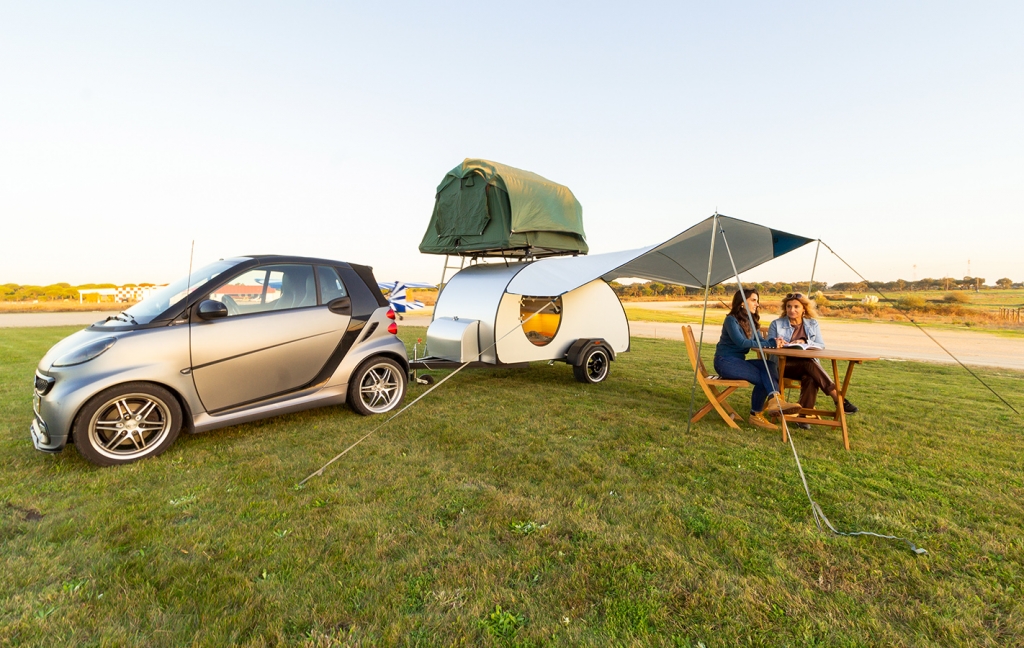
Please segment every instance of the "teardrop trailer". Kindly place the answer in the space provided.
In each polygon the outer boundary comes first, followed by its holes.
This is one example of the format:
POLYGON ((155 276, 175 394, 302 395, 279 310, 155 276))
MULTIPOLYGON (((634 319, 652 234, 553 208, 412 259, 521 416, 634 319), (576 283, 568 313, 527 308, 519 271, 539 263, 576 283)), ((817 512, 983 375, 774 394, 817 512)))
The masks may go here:
MULTIPOLYGON (((445 272, 451 268, 452 257, 462 257, 456 273, 442 286, 427 334, 427 356, 412 358, 412 371, 455 368, 467 363, 469 367, 521 367, 532 361, 566 362, 581 383, 599 383, 608 377, 612 361, 630 348, 629 324, 623 306, 607 282, 617 278, 640 278, 702 288, 709 273, 717 283, 733 275, 729 261, 718 256, 709 269, 712 217, 665 242, 634 250, 587 256, 581 206, 569 189, 533 173, 484 160, 468 159, 448 173, 437 190, 432 218, 419 248, 422 253, 446 255, 445 272)), ((727 222, 740 272, 804 245, 811 240, 720 215, 717 222, 727 222)))
POLYGON ((452 368, 471 361, 471 367, 495 366, 516 367, 534 361, 564 361, 572 366, 576 379, 585 383, 598 383, 605 379, 617 354, 629 350, 629 326, 624 310, 613 290, 604 281, 597 279, 564 294, 549 296, 519 295, 508 292, 508 286, 517 274, 531 263, 474 264, 455 275, 444 288, 435 306, 434 318, 427 332, 427 347, 431 356, 412 360, 413 369, 452 368))
POLYGON ((575 379, 589 384, 604 381, 617 354, 629 350, 629 326, 623 307, 608 284, 598 279, 563 295, 519 295, 506 291, 516 274, 541 258, 587 254, 581 205, 568 188, 533 173, 484 160, 467 159, 448 173, 438 188, 432 218, 419 248, 422 253, 446 255, 446 273, 453 257, 463 257, 457 271, 442 287, 427 334, 428 357, 412 359, 413 370, 453 368, 469 362, 471 367, 521 367, 532 361, 563 361, 573 366, 575 379))

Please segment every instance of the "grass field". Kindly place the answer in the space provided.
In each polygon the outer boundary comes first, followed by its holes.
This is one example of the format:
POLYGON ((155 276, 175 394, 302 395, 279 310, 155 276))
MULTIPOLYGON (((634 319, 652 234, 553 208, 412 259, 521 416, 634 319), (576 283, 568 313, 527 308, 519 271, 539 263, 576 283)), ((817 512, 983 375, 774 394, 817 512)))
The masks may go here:
POLYGON ((42 313, 65 312, 83 312, 106 311, 119 312, 127 308, 131 304, 111 302, 96 302, 82 303, 70 301, 55 301, 31 303, 27 302, 0 302, 0 313, 42 313))
MULTIPOLYGON (((628 321, 643 321, 673 323, 682 323, 699 324, 702 320, 702 309, 695 308, 665 309, 650 309, 627 302, 623 304, 628 321)), ((729 312, 724 309, 708 309, 705 322, 709 325, 721 325, 729 312)), ((762 317, 762 323, 767 318, 762 317)))
MULTIPOLYGON (((917 296, 929 302, 942 303, 948 295, 962 292, 966 301, 961 304, 969 308, 985 310, 998 309, 1002 307, 1009 308, 1024 307, 1024 289, 989 289, 976 292, 970 291, 882 291, 890 298, 897 301, 902 298, 912 296, 917 296)), ((872 291, 871 293, 856 293, 851 295, 858 300, 868 294, 878 295, 872 291)))
MULTIPOLYGON (((685 434, 691 379, 682 342, 636 338, 602 385, 580 386, 564 364, 497 371, 465 370, 301 489, 296 483, 378 423, 338 406, 182 438, 161 457, 111 470, 86 464, 72 448, 52 457, 33 451, 28 435, 32 369, 49 345, 75 329, 0 329, 0 645, 424 645, 666 645, 1020 645, 1024 636, 1024 475, 1022 422, 961 371, 948 366, 878 362, 859 368, 851 394, 863 411, 851 421, 851 452, 845 452, 835 431, 794 431, 812 491, 837 526, 906 536, 930 552, 918 558, 900 544, 869 538, 841 538, 816 532, 790 453, 776 434, 746 428, 736 432, 709 417, 685 434)), ((983 376, 1022 410, 1022 374, 988 371, 983 376)), ((405 328, 402 337, 413 341, 424 329, 405 328)), ((743 411, 746 390, 730 400, 743 411)))
MULTIPOLYGON (((847 307, 832 307, 820 317, 836 321, 860 322, 883 321, 897 325, 914 326, 913 322, 928 328, 983 331, 1006 337, 1024 337, 1024 323, 1001 319, 998 315, 1000 306, 989 304, 958 304, 951 309, 955 313, 936 313, 935 309, 942 309, 945 304, 939 300, 935 300, 939 304, 930 310, 908 312, 886 307, 850 306, 854 301, 845 302, 847 307)), ((668 309, 649 308, 649 302, 635 302, 627 301, 622 303, 630 321, 647 321, 673 323, 699 323, 701 319, 701 309, 684 307, 668 309)), ((761 320, 765 326, 781 314, 780 304, 770 297, 762 301, 761 320)), ((727 309, 713 307, 719 305, 714 301, 707 312, 707 323, 717 325, 721 324, 727 314, 727 309)))
MULTIPOLYGON (((1024 326, 1016 325, 1001 326, 997 325, 973 324, 969 326, 959 323, 922 320, 916 316, 913 322, 899 315, 892 315, 885 323, 911 327, 916 322, 927 329, 954 330, 967 330, 980 331, 1008 338, 1024 338, 1024 326)), ((629 321, 643 321, 663 323, 700 324, 702 317, 701 310, 693 308, 665 309, 654 309, 639 307, 626 301, 624 309, 629 321)), ((721 326, 728 311, 721 309, 708 309, 705 322, 709 326, 721 326)), ((879 317, 830 317, 829 321, 854 322, 871 322, 884 321, 879 317)), ((774 313, 762 313, 761 326, 767 326, 775 317, 774 313)))
MULTIPOLYGON (((1013 308, 1024 307, 1024 289, 1015 288, 1013 289, 988 289, 977 292, 969 291, 895 291, 883 290, 884 295, 896 302, 903 298, 913 296, 918 297, 928 303, 940 304, 945 302, 947 295, 957 294, 966 301, 956 303, 967 308, 988 311, 997 310, 1001 308, 1013 308)), ((639 306, 645 303, 655 303, 661 301, 685 300, 690 301, 703 301, 703 294, 684 297, 657 297, 640 298, 622 297, 622 301, 627 305, 631 304, 639 306)), ((711 294, 711 302, 720 301, 729 304, 736 285, 725 284, 726 292, 720 295, 711 294)), ((858 301, 869 295, 878 296, 877 291, 843 293, 854 301, 858 301)), ((765 293, 761 301, 779 305, 783 295, 765 293)), ((824 292, 835 298, 838 293, 829 289, 824 292)), ((806 284, 798 289, 806 288, 806 284)))

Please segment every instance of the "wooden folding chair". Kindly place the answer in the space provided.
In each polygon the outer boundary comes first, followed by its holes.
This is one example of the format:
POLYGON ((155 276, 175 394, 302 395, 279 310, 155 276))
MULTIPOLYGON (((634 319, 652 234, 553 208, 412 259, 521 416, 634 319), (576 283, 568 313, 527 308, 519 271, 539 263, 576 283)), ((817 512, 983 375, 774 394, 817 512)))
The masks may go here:
POLYGON ((724 400, 731 394, 739 388, 752 386, 749 382, 742 380, 731 380, 719 378, 708 373, 702 360, 699 356, 696 341, 690 326, 682 325, 682 331, 690 362, 696 374, 696 380, 710 402, 696 412, 690 422, 694 424, 714 409, 729 426, 740 429, 736 422, 743 418, 724 400))

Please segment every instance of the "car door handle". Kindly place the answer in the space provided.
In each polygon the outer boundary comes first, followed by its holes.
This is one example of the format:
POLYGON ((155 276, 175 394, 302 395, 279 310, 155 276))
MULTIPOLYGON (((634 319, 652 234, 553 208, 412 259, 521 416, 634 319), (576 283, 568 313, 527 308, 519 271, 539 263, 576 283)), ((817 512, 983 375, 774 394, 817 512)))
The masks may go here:
POLYGON ((340 297, 333 300, 328 303, 328 308, 331 312, 342 315, 347 315, 351 316, 352 312, 351 301, 350 297, 344 296, 346 297, 340 297))

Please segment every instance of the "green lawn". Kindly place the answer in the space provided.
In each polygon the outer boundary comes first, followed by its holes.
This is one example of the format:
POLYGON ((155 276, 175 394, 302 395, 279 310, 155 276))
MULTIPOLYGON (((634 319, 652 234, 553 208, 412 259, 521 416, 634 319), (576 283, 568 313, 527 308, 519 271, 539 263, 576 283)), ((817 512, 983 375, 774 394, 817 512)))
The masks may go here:
MULTIPOLYGON (((1014 338, 1024 337, 1024 326, 1015 323, 991 322, 962 322, 963 318, 947 317, 947 321, 939 321, 924 319, 918 314, 912 314, 915 323, 923 327, 931 329, 983 331, 1003 337, 1014 338)), ((629 321, 640 321, 700 324, 702 317, 702 310, 698 308, 652 309, 643 307, 643 302, 624 302, 624 309, 629 321)), ((836 316, 835 311, 827 317, 829 321, 854 322, 882 322, 904 326, 915 326, 906 316, 890 312, 883 316, 856 315, 836 316)), ((724 309, 709 308, 706 317, 707 325, 721 325, 729 312, 724 309)), ((778 316, 773 309, 761 311, 762 325, 766 326, 778 316)))
MULTIPOLYGON (((917 296, 929 302, 936 303, 944 303, 946 295, 957 294, 964 296, 968 301, 957 305, 980 310, 996 311, 1000 308, 1013 308, 1024 307, 1024 289, 987 289, 976 292, 972 291, 894 291, 882 290, 886 296, 897 301, 902 298, 910 296, 917 296)), ((858 300, 866 295, 879 295, 873 291, 866 293, 848 293, 858 300)))
MULTIPOLYGON (((1024 536, 1024 436, 1020 420, 956 367, 875 361, 858 370, 851 396, 863 410, 851 422, 851 453, 843 450, 837 431, 794 431, 813 493, 837 526, 906 536, 930 552, 918 558, 897 542, 826 535, 816 531, 787 445, 776 434, 745 428, 736 432, 709 417, 685 434, 691 378, 682 342, 636 338, 603 385, 580 386, 567 366, 539 364, 523 370, 465 370, 300 490, 296 483, 378 423, 337 406, 183 438, 159 458, 115 469, 95 469, 70 448, 55 457, 35 452, 28 437, 32 369, 47 347, 74 329, 0 329, 0 557, 0 645, 684 645, 1009 645, 1024 638, 1024 536)), ((1022 373, 986 371, 983 377, 1023 410, 1022 373)), ((414 340, 424 329, 404 328, 403 339, 414 340)), ((731 398, 741 412, 749 391, 731 398)))

